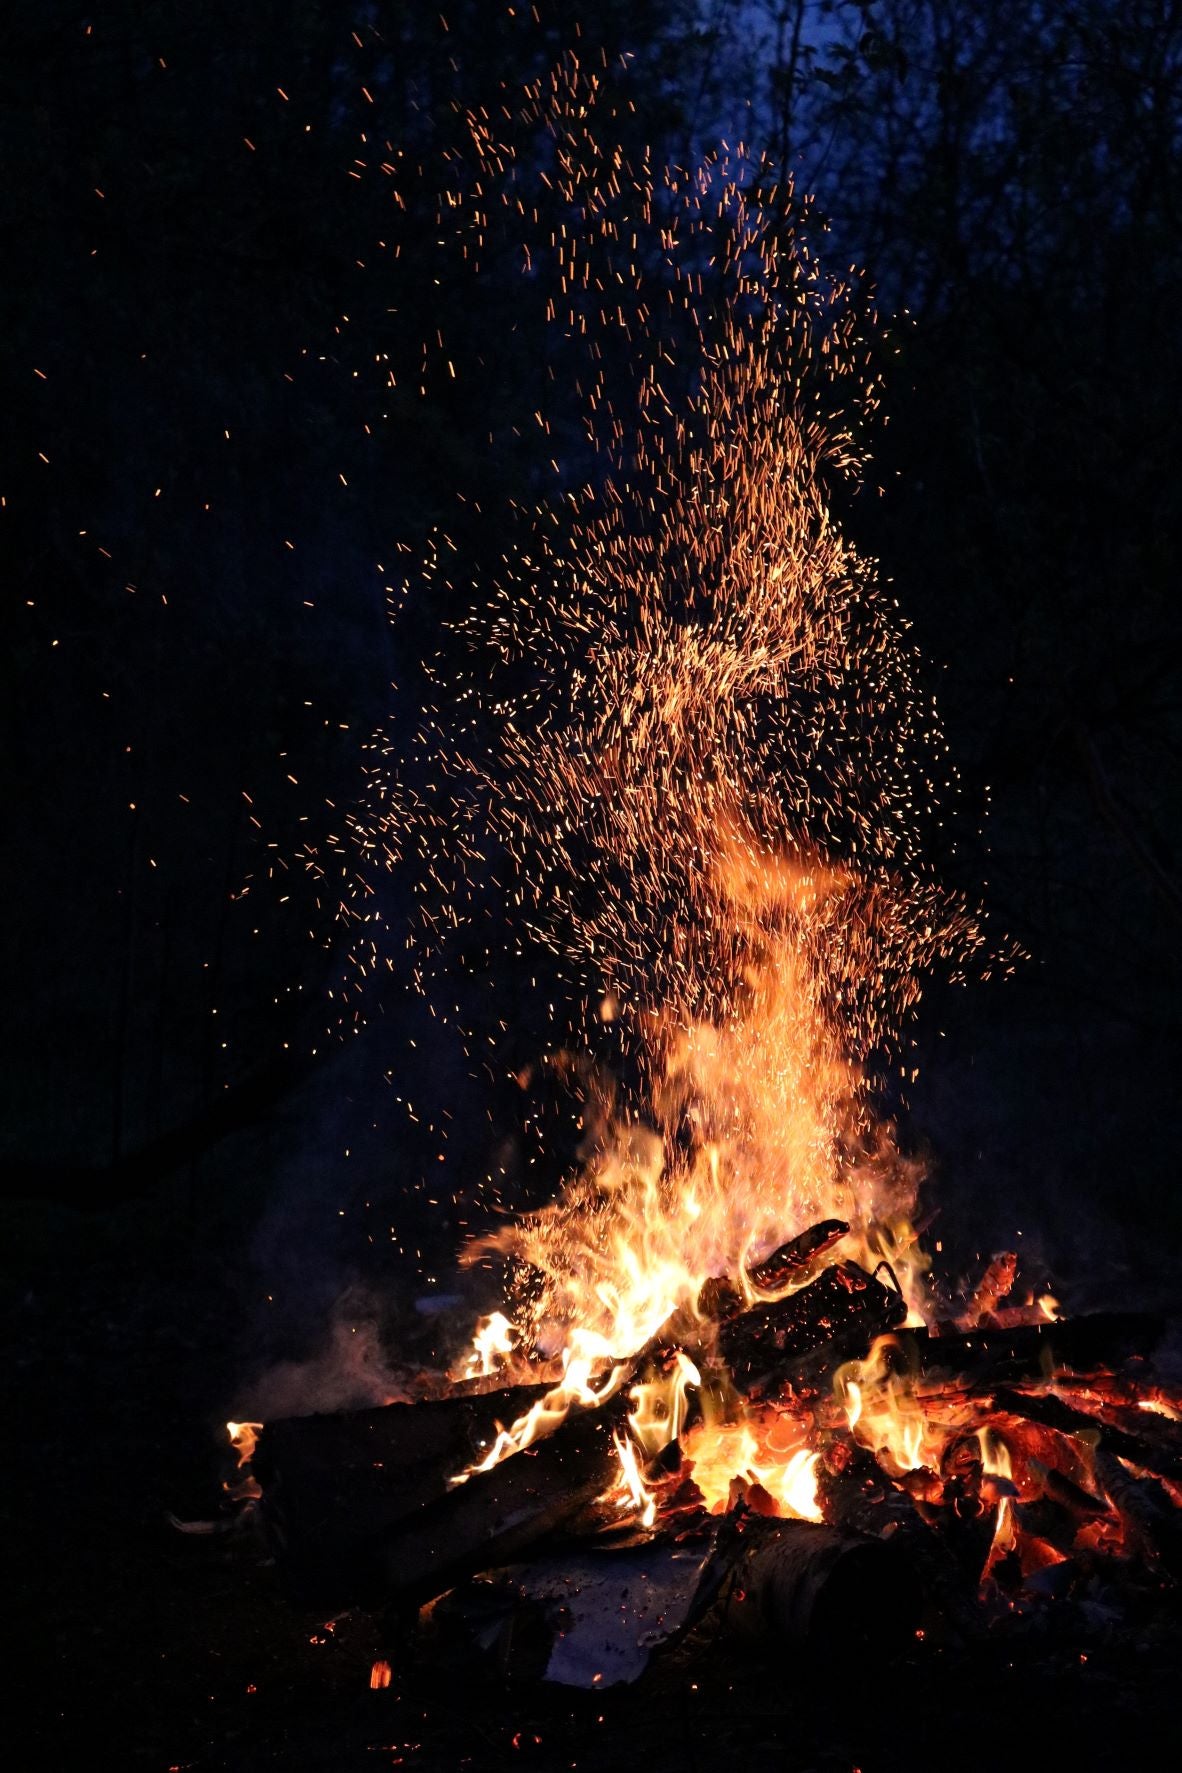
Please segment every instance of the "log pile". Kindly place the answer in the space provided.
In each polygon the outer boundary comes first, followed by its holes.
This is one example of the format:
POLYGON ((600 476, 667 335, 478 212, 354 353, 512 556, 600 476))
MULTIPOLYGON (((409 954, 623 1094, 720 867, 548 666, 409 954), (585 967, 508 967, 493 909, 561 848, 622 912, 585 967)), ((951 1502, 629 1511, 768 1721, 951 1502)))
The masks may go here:
POLYGON ((813 1451, 818 1519, 787 1518, 753 1470, 734 1479, 727 1502, 708 1512, 682 1445, 674 1439, 643 1471, 647 1516, 613 1499, 631 1404, 630 1385, 668 1367, 686 1327, 671 1324, 619 1374, 597 1407, 574 1406, 530 1443, 482 1469, 499 1431, 538 1405, 546 1385, 520 1385, 361 1412, 277 1421, 261 1430, 253 1462, 265 1530, 295 1597, 320 1610, 381 1606, 403 1621, 417 1617, 513 1662, 524 1641, 531 1671, 589 1684, 634 1679, 655 1648, 713 1615, 731 1631, 837 1651, 900 1638, 933 1614, 963 1623, 982 1594, 1069 1587, 1078 1573, 1135 1566, 1156 1581, 1182 1575, 1182 1425, 1137 1407, 1136 1387, 1163 1326, 1153 1318, 1108 1314, 1067 1323, 946 1325, 941 1333, 902 1329, 906 1308, 892 1273, 829 1255, 847 1228, 831 1220, 784 1247, 748 1275, 747 1289, 710 1281, 698 1301, 696 1358, 740 1420, 796 1422, 813 1451), (918 1407, 941 1415, 940 1455, 901 1461, 835 1408, 835 1377, 875 1347, 908 1374, 918 1407))

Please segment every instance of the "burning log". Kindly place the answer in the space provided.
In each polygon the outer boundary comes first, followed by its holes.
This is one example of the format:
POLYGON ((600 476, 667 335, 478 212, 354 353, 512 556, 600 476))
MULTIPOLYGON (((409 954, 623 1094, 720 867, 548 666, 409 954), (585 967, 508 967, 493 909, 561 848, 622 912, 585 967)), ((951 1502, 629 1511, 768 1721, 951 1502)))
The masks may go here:
POLYGON ((992 1259, 974 1292, 967 1311, 955 1321, 960 1330, 971 1330, 991 1318, 1001 1300, 1009 1296, 1013 1288, 1017 1271, 1017 1255, 1013 1252, 1003 1252, 992 1259))
POLYGON ((1177 1514, 1164 1487, 1151 1478, 1139 1477, 1125 1469, 1120 1458, 1100 1447, 1094 1457, 1096 1476, 1124 1528, 1128 1541, 1151 1567, 1161 1566, 1175 1577, 1182 1572, 1182 1537, 1177 1514))
POLYGON ((974 1390, 988 1389, 999 1382, 1039 1377, 1054 1365, 1082 1374, 1120 1365, 1130 1359, 1148 1356, 1161 1340, 1166 1328, 1162 1317, 1153 1314, 1112 1312, 1044 1323, 1006 1327, 985 1327, 963 1332, 936 1334, 925 1330, 905 1331, 921 1371, 967 1378, 974 1390))
POLYGON ((1103 1498, 1094 1495, 1056 1468, 1047 1466, 1031 1456, 1027 1461, 1028 1473, 1040 1487, 1043 1495, 1070 1516, 1077 1525, 1103 1518, 1110 1510, 1103 1498))
MULTIPOLYGON (((905 1485, 891 1480, 871 1451, 857 1443, 848 1431, 830 1431, 817 1470, 817 1495, 826 1523, 847 1533, 885 1539, 900 1533, 916 1537, 927 1532, 913 1496, 905 1485)), ((934 1481, 934 1474, 924 1474, 934 1481)))
MULTIPOLYGON (((833 1219, 820 1222, 778 1248, 762 1262, 747 1270, 746 1277, 751 1286, 764 1293, 773 1293, 782 1290, 794 1279, 803 1279, 809 1269, 850 1230, 846 1221, 833 1219)), ((719 1322, 740 1316, 748 1309, 745 1297, 730 1279, 716 1277, 707 1280, 701 1288, 696 1309, 699 1318, 719 1322)))
POLYGON ((436 1500, 402 1518, 373 1544, 373 1582, 385 1597, 419 1606, 472 1574, 512 1563, 608 1489, 618 1468, 615 1435, 627 1415, 627 1396, 619 1395, 600 1408, 571 1414, 550 1436, 471 1476, 436 1500))
POLYGON ((312 1604, 330 1606, 364 1588, 370 1576, 372 1547, 405 1516, 446 1495, 448 1476, 478 1461, 495 1436, 497 1422, 517 1419, 546 1391, 544 1386, 507 1388, 475 1397, 451 1397, 417 1403, 396 1403, 370 1410, 280 1420, 261 1429, 251 1465, 264 1488, 264 1521, 285 1562, 293 1587, 312 1604))
POLYGON ((1108 1423, 1099 1417, 1071 1406, 1054 1396, 1038 1395, 1007 1389, 998 1389, 994 1394, 995 1409, 1025 1418, 1066 1435, 1089 1433, 1097 1435, 1100 1450, 1162 1477, 1176 1480, 1182 1477, 1182 1452, 1108 1423))
POLYGON ((491 1396, 392 1406, 351 1416, 295 1419, 265 1429, 255 1463, 264 1484, 263 1520, 283 1556, 290 1582, 301 1599, 320 1608, 398 1600, 418 1606, 469 1575, 513 1561, 608 1488, 618 1468, 613 1436, 626 1416, 628 1399, 620 1393, 597 1410, 575 1410, 547 1437, 454 1485, 448 1482, 477 1459, 494 1436, 494 1418, 529 1406, 544 1388, 516 1388, 491 1396), (352 1462, 330 1463, 333 1447, 353 1447, 352 1462), (378 1450, 390 1452, 390 1458, 372 1459, 378 1450), (367 1467, 359 1446, 371 1454, 367 1467))
POLYGON ((776 1292, 833 1247, 849 1230, 849 1225, 842 1220, 833 1219, 823 1221, 781 1246, 761 1263, 748 1270, 748 1278, 754 1286, 765 1292, 776 1292))
POLYGON ((782 1299, 756 1307, 721 1325, 718 1350, 737 1388, 749 1396, 769 1392, 789 1381, 817 1384, 844 1361, 867 1349, 876 1336, 899 1327, 907 1312, 902 1296, 850 1261, 829 1266, 815 1281, 782 1299))

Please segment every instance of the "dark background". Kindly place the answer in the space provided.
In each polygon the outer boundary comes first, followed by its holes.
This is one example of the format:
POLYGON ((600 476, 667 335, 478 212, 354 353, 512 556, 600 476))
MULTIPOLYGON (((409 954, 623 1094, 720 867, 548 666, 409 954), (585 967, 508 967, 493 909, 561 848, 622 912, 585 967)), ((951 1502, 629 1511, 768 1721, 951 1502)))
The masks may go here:
MULTIPOLYGON (((347 989, 355 880, 331 840, 363 799, 369 734, 409 732, 460 584, 502 542, 510 501, 537 497, 555 449, 577 477, 575 425, 543 319, 546 290, 494 252, 475 280, 436 215, 456 115, 542 74, 562 51, 627 53, 636 145, 676 159, 738 134, 780 156, 814 195, 832 263, 865 266, 889 325, 880 349, 887 394, 868 487, 842 516, 893 584, 929 666, 963 785, 956 849, 932 858, 1030 952, 1014 981, 928 995, 908 1136, 929 1146, 949 1278, 1020 1233, 1030 1275, 1074 1305, 1176 1301, 1176 1076, 1179 1053, 1179 420, 1182 11, 1159 4, 752 3, 559 5, 391 4, 108 5, 94 14, 51 0, 7 9, 0 30, 3 443, 0 526, 5 602, 5 1104, 0 1129, 13 1413, 29 1423, 13 1518, 42 1523, 22 1544, 19 1578, 50 1603, 41 1659, 85 1662, 84 1702, 95 1700, 114 1568, 142 1598, 126 1632, 150 1765, 183 1758, 188 1676, 160 1694, 142 1659, 173 1617, 160 1568, 185 1584, 145 1525, 166 1505, 198 1513, 216 1476, 212 1425, 253 1399, 276 1361, 310 1361, 325 1404, 380 1394, 388 1360, 420 1357, 450 1332, 421 1303, 455 1288, 450 1261, 492 1167, 556 1173, 570 1146, 560 1105, 515 1103, 505 1077, 552 1033, 526 1015, 507 1037, 479 1020, 493 959, 463 952, 431 1005, 403 962, 408 889, 385 878, 374 901, 393 968, 363 992, 347 989), (401 587, 437 525, 457 542, 449 573, 401 587), (467 1047, 436 1012, 461 999, 477 1037, 467 1047)), ((208 1583, 190 1603, 189 1673, 212 1656, 208 1583)))

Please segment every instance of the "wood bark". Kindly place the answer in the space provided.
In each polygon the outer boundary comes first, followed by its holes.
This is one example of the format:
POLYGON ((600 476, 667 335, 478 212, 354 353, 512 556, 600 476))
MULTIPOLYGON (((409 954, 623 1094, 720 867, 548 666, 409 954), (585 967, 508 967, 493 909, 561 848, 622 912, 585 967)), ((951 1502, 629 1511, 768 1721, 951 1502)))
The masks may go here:
POLYGON ((741 1518, 733 1540, 720 1542, 719 1555, 734 1560, 729 1585, 721 1603, 728 1626, 745 1636, 773 1638, 787 1646, 808 1644, 825 1654, 847 1654, 874 1645, 878 1650, 901 1641, 914 1629, 919 1610, 919 1593, 909 1560, 885 1542, 810 1521, 741 1518))

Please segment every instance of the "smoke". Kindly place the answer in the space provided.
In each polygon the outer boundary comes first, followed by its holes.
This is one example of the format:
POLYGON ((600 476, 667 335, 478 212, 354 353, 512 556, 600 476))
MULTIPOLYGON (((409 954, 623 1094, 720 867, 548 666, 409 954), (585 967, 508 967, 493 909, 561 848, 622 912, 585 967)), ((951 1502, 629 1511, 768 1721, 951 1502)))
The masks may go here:
POLYGON ((282 1359, 245 1384, 233 1411, 238 1418, 271 1421, 287 1417, 374 1407, 411 1398, 412 1388, 407 1370, 391 1362, 383 1342, 381 1306, 363 1287, 354 1287, 337 1301, 326 1330, 324 1344, 307 1359, 282 1359))

